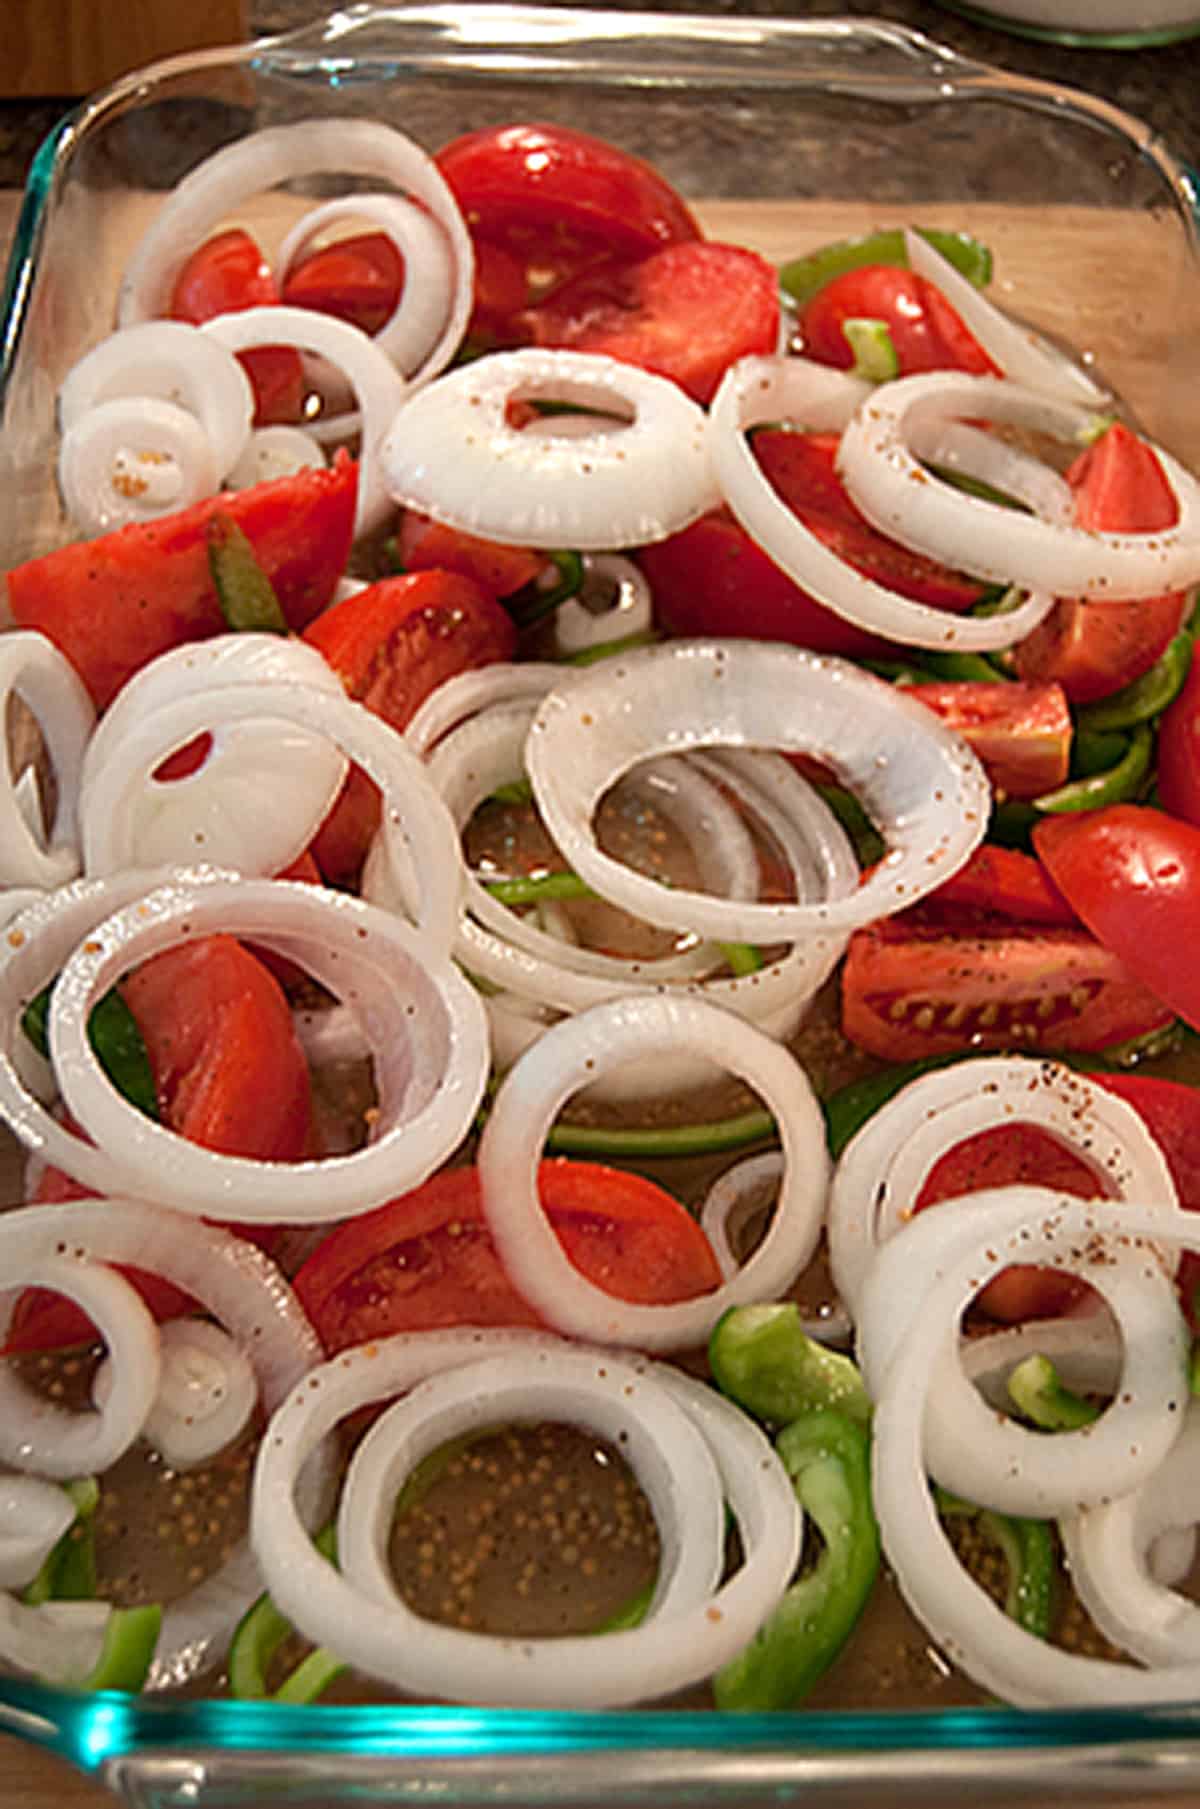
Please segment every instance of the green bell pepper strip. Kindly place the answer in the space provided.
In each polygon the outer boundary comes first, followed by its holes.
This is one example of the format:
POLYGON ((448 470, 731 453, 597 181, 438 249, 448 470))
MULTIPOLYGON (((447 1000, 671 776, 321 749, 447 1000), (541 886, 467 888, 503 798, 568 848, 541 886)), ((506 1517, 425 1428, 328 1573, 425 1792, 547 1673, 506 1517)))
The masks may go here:
POLYGON ((1097 809, 1137 798, 1150 772, 1153 757, 1154 737, 1151 728, 1143 722, 1131 731, 1128 748, 1115 765, 1086 777, 1069 781, 1064 785, 1033 800, 1034 807, 1039 813, 1056 814, 1097 809))
POLYGON ((842 323, 842 331, 853 355, 849 375, 877 384, 893 380, 899 375, 900 365, 888 324, 879 318, 848 317, 842 323))
POLYGON ((75 1509, 75 1519, 45 1558, 37 1574, 22 1592, 21 1600, 27 1605, 36 1606, 51 1600, 94 1600, 97 1592, 97 1576, 92 1518, 99 1501, 99 1487, 95 1477, 85 1477, 62 1484, 75 1509))
MULTIPOLYGON (((157 1093, 148 1054, 137 1023, 118 990, 114 988, 102 997, 93 1008, 88 1020, 88 1038, 94 1053, 108 1077, 125 1098, 148 1117, 157 1120, 159 1116, 157 1093)), ((33 1047, 44 1057, 49 1057, 47 1029, 53 981, 29 1002, 22 1015, 21 1028, 33 1047)))
POLYGON ((804 1332, 799 1309, 793 1301, 732 1307, 719 1320, 709 1339, 708 1360, 717 1385, 730 1399, 757 1418, 782 1425, 814 1412, 834 1409, 860 1426, 870 1423, 871 1404, 858 1369, 851 1359, 818 1343, 804 1332))
POLYGON ((558 571, 558 581, 543 588, 536 580, 501 600, 522 632, 536 625, 550 615, 564 602, 577 595, 583 584, 585 570, 581 554, 571 550, 547 552, 546 557, 558 571))
POLYGON ((252 544, 242 528, 227 512, 218 510, 211 517, 206 529, 208 561, 220 608, 226 624, 231 631, 289 634, 290 630, 272 583, 256 557, 252 544))
POLYGON ((793 1582, 756 1636, 740 1654, 716 1674, 713 1688, 719 1709, 749 1711, 789 1709, 801 1703, 845 1646, 875 1585, 880 1562, 880 1539, 871 1501, 869 1432, 864 1425, 831 1407, 808 1412, 784 1428, 777 1441, 778 1454, 792 1480, 798 1502, 815 1523, 824 1545, 813 1567, 793 1582))
POLYGON ((773 1116, 765 1110, 754 1110, 722 1120, 663 1127, 633 1127, 612 1129, 561 1122, 552 1127, 546 1138, 546 1148, 554 1153, 597 1158, 625 1157, 629 1159, 684 1158, 735 1150, 774 1138, 776 1128, 773 1116))
POLYGON ((1007 1388, 1010 1399, 1021 1414, 1035 1426, 1049 1432, 1075 1430, 1091 1424, 1100 1416, 1100 1408, 1064 1387, 1052 1360, 1040 1353, 1034 1353, 1020 1362, 1008 1377, 1007 1388))
POLYGON ((1000 670, 985 656, 971 652, 939 651, 930 650, 921 654, 920 659, 936 681, 1007 684, 1011 682, 1007 674, 1000 670))
POLYGON ((489 796, 489 802, 515 806, 530 805, 533 800, 532 784, 526 777, 498 786, 489 796))
MULTIPOLYGON (((268 1593, 263 1594, 251 1605, 236 1628, 230 1645, 227 1670, 230 1693, 240 1699, 259 1699, 270 1697, 276 1701, 300 1704, 313 1702, 346 1666, 325 1648, 317 1648, 307 1654, 273 1693, 267 1686, 267 1673, 275 1653, 294 1630, 291 1622, 281 1613, 268 1593)), ((331 1564, 336 1561, 336 1530, 331 1523, 314 1536, 314 1545, 331 1564)))
POLYGON ((866 866, 874 864, 886 851, 886 845, 854 794, 843 787, 821 783, 816 786, 818 793, 849 836, 861 865, 866 866))
MULTIPOLYGON (((882 229, 864 236, 831 243, 782 265, 778 276, 782 287, 795 303, 803 305, 827 283, 847 271, 875 264, 908 265, 902 229, 882 229)), ((992 275, 991 250, 965 233, 917 228, 920 235, 979 288, 987 285, 992 275)))
POLYGON ((1122 731, 1108 731, 1082 727, 1077 724, 1072 735, 1070 757, 1070 779, 1086 778, 1109 770, 1119 763, 1128 751, 1131 736, 1122 731))
POLYGON ((137 1694, 141 1690, 153 1659, 162 1621, 162 1605, 152 1604, 128 1609, 113 1609, 107 1618, 100 1655, 92 1669, 76 1686, 82 1689, 94 1691, 115 1689, 137 1694))
POLYGON ((1170 643, 1155 665, 1133 682, 1107 697, 1079 707, 1075 713, 1078 729, 1102 732, 1131 728, 1154 719, 1167 707, 1181 689, 1188 673, 1193 655, 1193 637, 1182 630, 1170 643))
POLYGON ((506 907, 517 907, 545 901, 568 900, 596 897, 595 893, 587 883, 571 870, 561 870, 538 875, 522 876, 504 880, 487 882, 485 888, 491 897, 506 907))
POLYGON ((981 1532, 998 1547, 1008 1569, 1004 1607, 1007 1615, 1027 1632, 1046 1641, 1053 1631, 1056 1570, 1055 1546, 1048 1522, 1004 1515, 993 1510, 983 1509, 939 1488, 934 1491, 938 1511, 943 1517, 958 1516, 975 1518, 981 1532))
POLYGON ((645 630, 589 647, 583 648, 561 657, 561 664, 576 667, 586 667, 611 657, 615 657, 645 647, 657 644, 660 637, 652 630, 645 630))

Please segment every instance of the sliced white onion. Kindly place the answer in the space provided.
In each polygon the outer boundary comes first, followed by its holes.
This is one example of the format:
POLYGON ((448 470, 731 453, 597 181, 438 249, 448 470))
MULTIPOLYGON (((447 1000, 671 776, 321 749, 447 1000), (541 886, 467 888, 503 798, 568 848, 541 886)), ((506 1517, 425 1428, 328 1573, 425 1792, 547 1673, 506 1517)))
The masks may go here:
POLYGON ((90 741, 83 765, 80 811, 86 867, 93 874, 200 859, 253 875, 272 875, 289 865, 309 843, 340 790, 349 762, 327 735, 286 719, 256 716, 223 721, 218 711, 205 715, 204 695, 235 685, 302 684, 340 698, 344 690, 323 656, 298 638, 239 631, 170 650, 136 673, 109 706, 90 741), (163 759, 190 740, 186 720, 202 720, 211 742, 201 766, 183 778, 163 780, 154 776, 163 759))
POLYGON ((1074 520, 1075 504, 1071 486, 1052 466, 987 431, 959 421, 945 421, 913 432, 912 451, 924 464, 943 467, 986 484, 1029 509, 1041 519, 1067 526, 1074 520))
POLYGON ((473 257, 464 254, 461 239, 451 237, 444 220, 401 195, 358 194, 324 204, 303 218, 282 241, 277 260, 277 280, 282 291, 292 265, 333 227, 362 221, 382 229, 403 261, 403 284, 396 310, 374 336, 376 343, 415 387, 438 373, 447 364, 464 335, 472 307, 473 257))
MULTIPOLYGON (((952 419, 984 420, 1033 429, 1077 446, 1088 443, 1096 423, 1090 410, 996 379, 936 371, 885 384, 842 434, 837 464, 853 500, 868 520, 906 546, 989 579, 1056 594, 1105 599, 1148 597, 1193 584, 1200 578, 1200 485, 1161 447, 1153 450, 1179 507, 1175 526, 1142 532, 1104 532, 1023 515, 936 480, 920 464, 912 452, 912 438, 952 419)), ((1017 614, 995 619, 1015 624, 1017 614)))
POLYGON ((1177 1191, 1161 1148, 1136 1110, 1118 1095, 1058 1063, 1033 1057, 1001 1056, 962 1061, 912 1080, 873 1115, 848 1144, 835 1168, 829 1203, 828 1230, 832 1271, 839 1293, 854 1312, 877 1250, 911 1218, 927 1178, 941 1157, 971 1136, 999 1126, 1035 1125, 1083 1162, 1095 1174, 1098 1190, 1111 1197, 1176 1208, 1177 1191))
POLYGON ((1095 1423, 1050 1437, 1000 1416, 976 1394, 962 1375, 957 1319, 940 1325, 942 1356, 938 1384, 924 1405, 923 1462, 930 1475, 953 1492, 1001 1512, 1042 1519, 1104 1501, 1138 1486, 1161 1462, 1180 1432, 1187 1339, 1172 1285, 1158 1251, 1144 1241, 1149 1223, 1166 1224, 1175 1238, 1186 1213, 1150 1211, 1138 1203, 1078 1202, 1059 1211, 1061 1197, 1040 1189, 1013 1187, 981 1191, 955 1206, 923 1212, 881 1248, 868 1277, 857 1315, 859 1360, 869 1389, 876 1398, 887 1393, 894 1370, 930 1313, 930 1291, 943 1271, 969 1272, 981 1287, 1006 1262, 1038 1262, 1084 1274, 1118 1316, 1125 1355, 1118 1390, 1095 1423), (909 1281, 900 1299, 884 1300, 877 1276, 893 1276, 898 1263, 908 1263, 909 1281), (1111 1260, 1117 1251, 1133 1253, 1128 1260, 1111 1260))
POLYGON ((444 735, 484 709, 497 705, 540 701, 549 689, 570 681, 570 674, 550 662, 530 662, 520 663, 498 662, 450 677, 429 694, 410 719, 403 734, 416 753, 427 756, 444 735))
POLYGON ((121 326, 166 314, 175 278, 184 262, 213 229, 250 197, 289 181, 328 174, 386 184, 422 203, 445 230, 470 292, 473 257, 471 241, 456 201, 435 162, 415 142, 382 121, 344 117, 273 126, 235 140, 203 161, 169 193, 125 268, 118 297, 118 319, 121 326))
POLYGON ((63 1100, 83 1130, 126 1178, 125 1190, 147 1194, 185 1212, 255 1223, 328 1221, 360 1213, 419 1184, 452 1153, 469 1129, 486 1085, 488 1061, 486 1023, 479 998, 432 942, 396 919, 348 895, 302 884, 216 878, 196 887, 164 886, 98 925, 65 964, 52 996, 47 1037, 63 1100), (245 938, 300 963, 357 1014, 371 1043, 378 1107, 369 1144, 349 1154, 288 1164, 223 1155, 192 1143, 144 1116, 113 1087, 93 1052, 86 1028, 93 1006, 126 972, 161 950, 216 931, 245 938))
POLYGON ((721 1174, 707 1191, 698 1216, 700 1226, 708 1237, 723 1277, 727 1282, 737 1272, 740 1262, 733 1250, 729 1232, 730 1225, 743 1209, 747 1199, 758 1199, 768 1187, 774 1193, 783 1174, 784 1162, 781 1152, 769 1151, 743 1159, 721 1174))
POLYGON ((241 454, 226 476, 226 486, 232 489, 249 488, 262 482, 293 475, 305 469, 324 469, 328 462, 323 447, 313 435, 301 428, 284 424, 279 424, 256 429, 251 433, 241 454))
MULTIPOLYGON (((1036 590, 1017 609, 987 618, 960 617, 910 599, 859 573, 817 538, 775 490, 755 458, 745 434, 752 426, 785 418, 812 430, 822 425, 821 393, 811 407, 805 400, 806 386, 819 366, 794 369, 800 361, 749 357, 732 366, 722 381, 710 410, 708 432, 711 464, 724 499, 748 534, 795 583, 845 620, 894 641, 919 647, 985 650, 1008 647, 1023 637, 1047 614, 1054 600, 1048 587, 1036 590)), ((879 399, 909 379, 874 387, 843 433, 843 445, 858 421, 874 422, 879 399)), ((919 475, 908 483, 909 492, 920 482, 950 492, 912 462, 919 475)), ((957 555, 943 551, 933 555, 967 570, 979 570, 978 565, 963 566, 957 555)), ((1013 511, 992 510, 1011 520, 1013 511)))
MULTIPOLYGON (((222 1328, 207 1320, 180 1318, 159 1326, 162 1366, 158 1390, 142 1429, 142 1435, 174 1470, 186 1470, 209 1462, 245 1430, 253 1414, 258 1394, 256 1379, 247 1356, 222 1328)), ((101 1407, 111 1395, 113 1384, 112 1359, 104 1358, 93 1379, 93 1398, 101 1407)))
POLYGON ((1075 1592, 1102 1633, 1114 1644, 1147 1665, 1200 1664, 1200 1607, 1151 1572, 1151 1551, 1171 1535, 1194 1536, 1200 1513, 1200 1410, 1194 1401, 1188 1407, 1182 1434, 1151 1478, 1122 1499, 1091 1507, 1061 1522, 1061 1534, 1075 1592))
POLYGON ((5 1592, 0 1592, 0 1658, 46 1683, 68 1687, 84 1682, 101 1656, 106 1626, 112 1611, 110 1604, 91 1601, 51 1601, 32 1608, 5 1592))
POLYGON ((812 1255, 820 1231, 828 1173, 822 1116, 805 1073, 786 1050, 732 1014, 696 999, 665 995, 632 997, 597 1006, 553 1027, 518 1062, 499 1087, 480 1143, 478 1162, 485 1214, 503 1264, 518 1290, 555 1329, 602 1343, 629 1344, 648 1350, 676 1350, 702 1344, 724 1310, 742 1302, 774 1297, 786 1291, 812 1255), (663 1059, 681 1049, 697 1048, 756 1090, 776 1117, 785 1163, 779 1202, 766 1238, 734 1278, 709 1293, 673 1305, 647 1306, 622 1301, 598 1288, 568 1262, 537 1197, 536 1170, 545 1139, 562 1105, 580 1088, 631 1057, 663 1059))
MULTIPOLYGON (((1127 1206, 1117 1237, 1093 1207, 1037 1188, 997 1190, 989 1199, 1005 1198, 1006 1231, 995 1218, 973 1248, 938 1263, 927 1282, 922 1311, 888 1373, 873 1422, 873 1494, 887 1555, 910 1607, 951 1662, 987 1690, 1018 1706, 1173 1703, 1193 1699, 1200 1690, 1200 1664, 1171 1664, 1151 1671, 1076 1655, 1027 1633, 963 1570, 943 1531, 926 1483, 922 1445, 926 1405, 940 1387, 947 1331, 978 1286, 1007 1263, 1026 1261, 1030 1241, 1047 1248, 1056 1266, 1069 1266, 1074 1251, 1090 1281, 1105 1282, 1110 1301, 1122 1320, 1126 1277, 1139 1274, 1146 1255, 1137 1241, 1160 1238, 1161 1218, 1127 1206)), ((911 1286, 914 1273, 906 1259, 926 1214, 882 1252, 867 1288, 873 1298, 911 1286)), ((1183 1322, 1168 1310, 1155 1329, 1147 1325, 1140 1335, 1166 1352, 1179 1380, 1172 1390, 1179 1424, 1186 1391, 1183 1322)), ((1185 1248, 1194 1245, 1198 1228, 1187 1212, 1172 1219, 1172 1238, 1185 1248)), ((1052 1446, 1079 1439, 1076 1433, 1059 1433, 1041 1441, 1052 1446)), ((1127 1362, 1133 1360, 1136 1338, 1123 1323, 1127 1362)))
POLYGON ((312 1637, 397 1685, 436 1698, 539 1707, 618 1707, 667 1694, 709 1675, 752 1637, 789 1581, 799 1553, 800 1514, 785 1472, 764 1437, 746 1417, 703 1387, 650 1364, 629 1365, 627 1404, 673 1401, 684 1408, 711 1447, 739 1529, 746 1561, 727 1583, 689 1612, 657 1613, 639 1628, 597 1636, 495 1639, 415 1619, 396 1600, 380 1601, 355 1589, 315 1553, 292 1504, 293 1481, 316 1443, 345 1415, 455 1365, 504 1360, 513 1351, 536 1357, 552 1382, 560 1360, 603 1368, 614 1362, 609 1354, 565 1351, 559 1341, 518 1333, 466 1331, 399 1336, 342 1355, 312 1377, 315 1386, 297 1389, 274 1417, 259 1452, 252 1507, 252 1536, 262 1558, 272 1594, 284 1612, 312 1637))
POLYGON ((406 395, 406 384, 385 355, 362 330, 332 316, 300 308, 272 305, 223 314, 204 322, 201 331, 236 353, 267 345, 285 345, 316 354, 332 363, 350 380, 362 419, 355 521, 355 536, 373 531, 387 520, 392 510, 379 466, 381 440, 406 395))
POLYGON ((21 699, 35 716, 53 766, 57 797, 55 818, 47 838, 39 832, 41 809, 35 774, 31 781, 38 822, 31 825, 13 780, 9 739, 2 737, 3 783, 0 787, 0 882, 4 887, 49 889, 73 879, 79 870, 79 792, 87 744, 95 722, 95 712, 87 692, 71 664, 47 638, 40 633, 15 630, 0 636, 0 721, 14 695, 21 699))
POLYGON ((154 520, 211 496, 218 487, 220 472, 204 427, 186 410, 168 402, 131 398, 99 403, 62 435, 57 469, 64 505, 75 527, 86 537, 99 536, 132 523, 154 520))
POLYGON ((75 1521, 75 1505, 65 1490, 42 1478, 19 1474, 0 1476, 0 1590, 21 1589, 33 1581, 51 1551, 75 1521))
POLYGON ((613 359, 586 353, 528 348, 483 358, 443 376, 410 398, 396 418, 381 448, 384 477, 393 499, 460 529, 505 543, 601 551, 660 540, 690 523, 717 501, 704 443, 704 412, 673 382, 613 359), (565 401, 627 417, 627 425, 577 437, 555 434, 553 418, 531 434, 509 424, 508 404, 518 400, 565 401))
POLYGON ((565 655, 583 652, 630 635, 647 633, 653 626, 653 597, 647 578, 634 562, 617 554, 588 554, 584 556, 584 580, 580 593, 560 605, 553 616, 556 651, 565 655))
POLYGON ((1007 316, 922 234, 906 229, 903 236, 908 264, 913 272, 933 283, 951 305, 968 331, 1009 381, 1070 401, 1096 407, 1111 402, 1111 398, 1074 359, 1067 357, 1038 334, 1007 316))
POLYGON ((549 693, 533 722, 525 760, 542 816, 566 863, 604 896, 652 924, 721 941, 747 941, 761 945, 833 936, 910 906, 957 870, 983 836, 990 807, 989 783, 972 751, 919 704, 847 663, 790 647, 747 641, 704 641, 639 650, 579 673, 567 689, 549 693), (608 788, 639 759, 704 746, 777 749, 813 755, 834 765, 889 845, 871 876, 849 896, 810 903, 736 903, 661 885, 603 852, 596 842, 592 815, 608 788))
POLYGON ((963 1372, 996 1411, 1010 1414, 1013 1403, 1007 1384, 1014 1369, 1030 1356, 1040 1355, 1051 1361, 1064 1384, 1073 1391, 1111 1397, 1118 1385, 1122 1360, 1122 1343, 1116 1322, 1110 1311, 1102 1304, 1048 1320, 1034 1320, 972 1336, 960 1347, 963 1372))
POLYGON ((172 320, 147 321, 110 335, 90 351, 69 372, 58 394, 60 429, 68 437, 98 405, 118 400, 137 403, 146 398, 168 403, 191 414, 203 428, 219 480, 231 470, 247 445, 254 411, 254 393, 245 371, 234 355, 208 338, 194 325, 172 320))

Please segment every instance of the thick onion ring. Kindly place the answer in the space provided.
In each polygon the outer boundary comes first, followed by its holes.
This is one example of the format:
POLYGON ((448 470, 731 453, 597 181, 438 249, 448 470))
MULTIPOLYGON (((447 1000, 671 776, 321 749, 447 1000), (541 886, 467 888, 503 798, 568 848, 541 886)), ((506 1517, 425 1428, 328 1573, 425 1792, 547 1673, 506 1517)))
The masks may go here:
POLYGON ((71 664, 45 636, 36 632, 13 630, 0 637, 0 720, 5 716, 12 695, 20 698, 36 718, 52 762, 57 794, 55 816, 44 847, 33 833, 21 807, 12 773, 11 750, 7 733, 0 740, 4 784, 0 785, 0 881, 6 887, 50 889, 72 880, 79 871, 79 794, 88 743, 95 723, 95 712, 86 690, 71 664))
POLYGON ((130 524, 149 521, 186 508, 214 494, 221 478, 205 429, 189 411, 166 401, 123 397, 98 404, 62 434, 57 472, 64 505, 75 527, 85 538, 103 535, 130 524))

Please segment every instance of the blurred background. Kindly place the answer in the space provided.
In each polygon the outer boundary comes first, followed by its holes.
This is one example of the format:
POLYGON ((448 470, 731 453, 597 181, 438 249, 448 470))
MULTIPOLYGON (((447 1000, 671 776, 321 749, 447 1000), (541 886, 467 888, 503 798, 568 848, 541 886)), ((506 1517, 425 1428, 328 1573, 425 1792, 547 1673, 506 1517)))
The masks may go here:
MULTIPOLYGON (((328 9, 317 0, 147 0, 102 5, 96 0, 4 0, 4 33, 0 46, 0 187, 20 187, 39 143, 80 96, 123 73, 174 52, 289 31, 321 17, 328 9)), ((659 10, 803 18, 834 14, 880 17, 910 25, 960 53, 1009 69, 1092 91, 1145 121, 1180 156, 1200 166, 1200 39, 1133 50, 1062 46, 1019 36, 922 0, 657 0, 659 10)), ((633 10, 616 0, 610 10, 633 10)))

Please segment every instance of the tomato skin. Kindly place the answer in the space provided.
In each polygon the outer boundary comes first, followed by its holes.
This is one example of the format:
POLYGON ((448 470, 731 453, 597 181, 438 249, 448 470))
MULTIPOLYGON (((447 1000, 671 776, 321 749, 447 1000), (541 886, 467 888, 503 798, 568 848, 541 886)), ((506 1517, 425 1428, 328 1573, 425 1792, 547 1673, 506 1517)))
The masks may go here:
POLYGON ((703 236, 685 201, 653 166, 594 136, 560 125, 532 122, 478 130, 456 139, 439 151, 436 162, 460 205, 475 243, 483 248, 473 331, 499 344, 520 343, 521 333, 515 316, 560 284, 609 259, 628 264, 672 244, 703 236), (505 312, 509 300, 518 304, 505 312))
POLYGON ((375 231, 350 236, 304 254, 293 263, 284 280, 281 299, 286 304, 326 313, 352 324, 369 335, 375 335, 397 309, 404 283, 404 259, 387 233, 375 231))
MULTIPOLYGON (((945 1200, 987 1188, 1027 1183, 1093 1199, 1104 1192, 1092 1169, 1060 1141, 1036 1124, 1012 1122, 993 1126, 960 1142, 933 1165, 913 1205, 916 1212, 945 1200)), ((1003 1269, 978 1295, 974 1306, 990 1318, 1006 1323, 1059 1316, 1092 1292, 1080 1277, 1023 1263, 1003 1269)))
POLYGON ((842 973, 842 1030, 850 1042, 885 1061, 906 1061, 971 1049, 1037 1051, 1096 1051, 1169 1026, 1174 1014, 1118 957, 1083 930, 982 923, 968 933, 934 924, 888 920, 852 935, 842 973))
MULTIPOLYGON (((261 960, 229 935, 215 935, 170 948, 146 961, 121 983, 121 992, 141 1032, 151 1065, 162 1123, 182 1137, 222 1153, 276 1161, 297 1161, 307 1152, 311 1121, 309 1075, 284 994, 261 960)), ((25 1289, 18 1298, 4 1351, 55 1349, 91 1340, 96 1334, 89 1317, 69 1299, 42 1289, 25 1289)), ((119 1266, 160 1322, 196 1310, 193 1300, 156 1274, 119 1266)), ((34 1197, 41 1203, 93 1197, 88 1190, 57 1169, 46 1169, 34 1197)), ((266 1249, 272 1241, 274 1227, 236 1228, 266 1249)))
POLYGON ((1053 878, 1095 937, 1125 963, 1139 981, 1189 1024, 1200 1027, 1200 967, 1190 957, 1200 913, 1200 828, 1149 806, 1123 804, 1046 819, 1033 830, 1034 846, 1053 878))
POLYGON ((542 555, 533 549, 494 542, 438 522, 409 508, 403 515, 397 535, 400 560, 406 572, 435 569, 457 573, 470 579, 498 598, 509 597, 537 579, 547 564, 542 555))
POLYGON ((1164 807, 1173 815, 1200 827, 1200 661, 1193 655, 1185 684, 1159 720, 1156 751, 1158 795, 1164 807))
POLYGON ((151 523, 129 525, 92 541, 72 543, 9 571, 6 582, 11 613, 18 627, 41 630, 69 658, 101 710, 133 674, 152 659, 174 647, 226 631, 209 566, 205 528, 216 509, 227 511, 244 531, 273 584, 290 626, 299 631, 326 606, 344 569, 353 535, 358 466, 343 458, 328 470, 311 470, 205 500, 184 511, 151 523))
POLYGON ((1011 848, 985 843, 980 845, 961 869, 921 902, 919 909, 923 920, 963 924, 976 923, 999 917, 1023 924, 1078 929, 1079 918, 1036 857, 1011 848))
MULTIPOLYGON (((449 676, 513 656, 517 634, 511 618, 494 597, 471 579, 456 573, 431 569, 382 580, 329 609, 306 630, 303 638, 322 653, 352 697, 397 729, 403 729, 424 698, 449 676)), ((379 794, 373 782, 358 768, 352 768, 334 805, 314 839, 311 852, 328 883, 348 881, 358 872, 379 821, 379 794)))
MULTIPOLYGON (((1200 1211, 1200 1090, 1190 1085, 1135 1073, 1096 1074, 1090 1078, 1129 1103, 1138 1113, 1161 1148, 1184 1210, 1200 1211)), ((1181 1255, 1177 1281, 1182 1309, 1195 1334, 1200 1328, 1197 1292, 1200 1287, 1200 1254, 1186 1249, 1181 1255)))
POLYGON ((737 246, 701 241, 676 244, 629 265, 608 262, 555 289, 546 301, 522 315, 521 330, 533 345, 610 356, 673 380, 699 403, 710 403, 727 368, 740 357, 773 352, 778 342, 780 311, 777 272, 760 255, 737 246))
POLYGON ((975 374, 1001 374, 933 283, 901 266, 868 265, 842 272, 820 288, 801 310, 797 329, 805 354, 818 362, 849 369, 855 358, 844 331, 844 321, 854 318, 879 319, 887 324, 901 375, 938 370, 960 370, 975 374))
POLYGON ((901 687, 964 737, 979 757, 997 794, 1018 798, 1033 798, 1061 785, 1068 779, 1073 725, 1065 692, 1058 683, 950 681, 901 687))
MULTIPOLYGON (((168 310, 171 318, 198 325, 220 314, 278 302, 280 297, 271 271, 254 239, 240 227, 215 234, 190 255, 176 278, 168 310)), ((257 347, 237 355, 250 380, 256 399, 255 426, 297 422, 302 414, 306 383, 301 355, 293 346, 257 347)))
MULTIPOLYGON (((484 1216, 477 1170, 468 1167, 444 1170, 411 1193, 335 1229, 300 1269, 293 1285, 328 1353, 396 1332, 454 1326, 541 1326, 543 1322, 512 1286, 498 1258, 484 1216)), ((719 1286, 719 1271, 707 1238, 689 1213, 661 1188, 639 1176, 584 1162, 553 1160, 539 1166, 539 1190, 554 1227, 572 1263, 599 1287, 620 1298, 659 1305, 687 1298, 719 1286)))
MULTIPOLYGON (((1073 703, 1094 701, 1128 685, 1154 665, 1181 627, 1188 610, 1187 592, 1175 591, 1139 600, 1088 601, 1076 598, 1057 599, 1049 615, 1014 651, 1014 668, 1025 679, 1058 679, 1073 703)), ((1074 493, 1075 525, 1088 530, 1139 532, 1171 527, 1177 519, 1177 504, 1155 453, 1125 425, 1117 421, 1073 463, 1066 475, 1074 493)))

